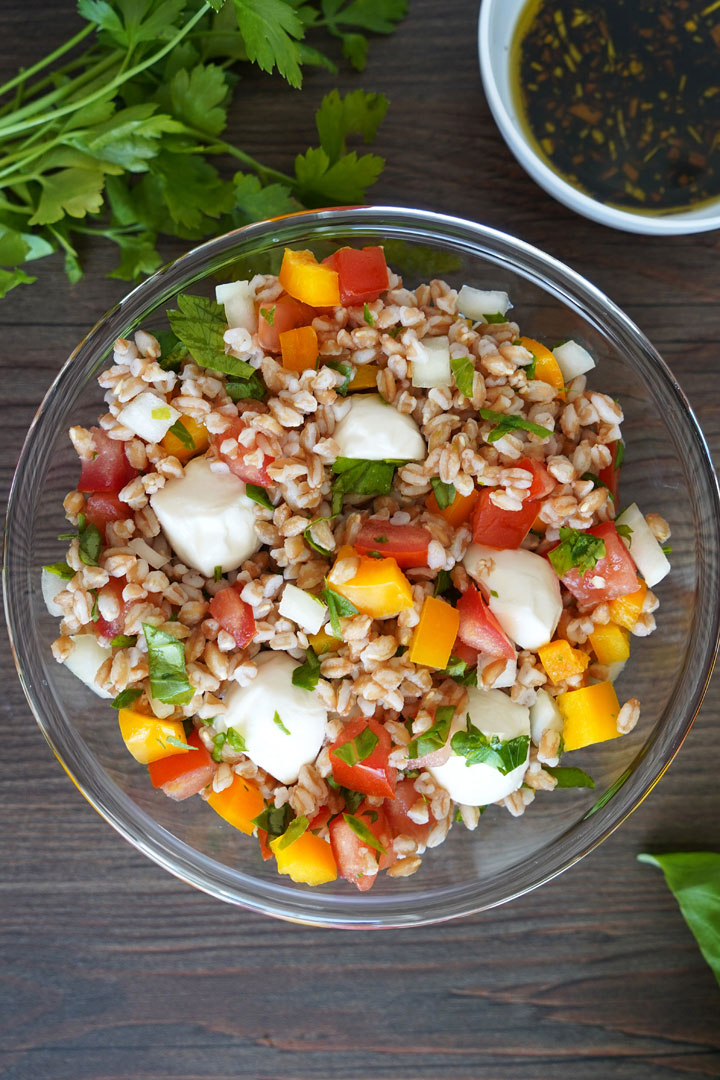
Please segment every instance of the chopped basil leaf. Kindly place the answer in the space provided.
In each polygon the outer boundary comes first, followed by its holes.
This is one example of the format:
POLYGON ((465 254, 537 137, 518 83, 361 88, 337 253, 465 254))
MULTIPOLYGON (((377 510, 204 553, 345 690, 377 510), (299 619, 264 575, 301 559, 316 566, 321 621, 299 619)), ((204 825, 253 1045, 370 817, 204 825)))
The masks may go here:
POLYGON ((434 597, 445 597, 449 603, 455 604, 460 596, 460 592, 454 586, 450 572, 444 570, 440 570, 437 577, 434 592, 434 597))
POLYGON ((558 788, 567 788, 578 787, 595 788, 594 780, 585 772, 579 768, 559 766, 552 767, 545 765, 543 767, 545 771, 556 778, 558 788))
POLYGON ((79 554, 80 558, 85 565, 98 565, 98 560, 102 547, 102 536, 97 526, 92 523, 85 525, 84 515, 79 515, 78 531, 79 543, 79 554), (79 523, 82 518, 82 525, 79 523))
POLYGON ((355 766, 368 758, 373 752, 378 743, 378 736, 367 726, 359 735, 332 751, 333 755, 351 767, 355 766))
POLYGON ((90 590, 90 591, 94 599, 91 611, 91 620, 95 622, 99 621, 100 616, 98 604, 98 591, 95 589, 90 590))
POLYGON ((395 326, 390 328, 386 331, 393 339, 397 339, 401 332, 401 327, 395 326))
POLYGON ((255 371, 247 379, 235 380, 227 380, 225 387, 226 392, 233 401, 249 399, 264 400, 267 393, 267 389, 259 372, 255 371))
POLYGON ((178 308, 166 312, 172 329, 199 366, 243 378, 251 376, 255 371, 250 364, 226 353, 224 337, 227 326, 224 308, 215 301, 199 296, 180 294, 177 298, 178 308))
POLYGON ((169 429, 168 433, 174 435, 188 450, 195 450, 195 443, 193 438, 188 430, 179 418, 169 429))
POLYGON ((183 360, 187 354, 187 348, 172 331, 162 330, 155 331, 154 335, 161 348, 161 355, 158 361, 160 367, 164 370, 179 370, 183 360))
POLYGON ((452 504, 455 498, 456 490, 453 484, 444 483, 438 476, 431 479, 431 484, 439 509, 444 510, 452 504))
POLYGON ((498 598, 499 595, 497 591, 495 590, 490 590, 490 595, 495 598, 498 598))
POLYGON ((349 617, 358 613, 358 610, 351 602, 328 586, 326 586, 321 595, 328 608, 331 630, 332 635, 337 638, 341 638, 341 632, 339 620, 340 617, 349 617))
POLYGON ((551 430, 524 419, 518 415, 501 413, 488 409, 479 409, 480 415, 484 420, 493 422, 497 425, 487 434, 486 441, 490 443, 494 443, 513 430, 524 430, 541 438, 549 438, 554 434, 551 430))
POLYGON ((119 710, 129 708, 138 698, 142 696, 143 688, 127 688, 119 693, 111 703, 112 707, 119 710))
POLYGON ((469 399, 473 397, 474 367, 473 362, 469 356, 457 358, 451 358, 450 363, 457 387, 463 395, 469 399))
POLYGON ((311 549, 326 557, 330 557, 332 552, 316 542, 313 537, 311 530, 313 525, 317 522, 326 520, 328 521, 333 519, 331 518, 321 518, 313 519, 303 532, 303 536, 306 542, 311 549))
POLYGON ((282 851, 288 848, 302 836, 307 830, 309 822, 307 817, 302 816, 294 819, 290 824, 287 829, 278 840, 276 850, 282 851))
POLYGON ((625 443, 620 439, 617 443, 616 447, 614 463, 614 470, 616 471, 620 469, 624 461, 625 455, 625 443))
POLYGON ((497 769, 501 774, 506 775, 526 761, 529 744, 529 736, 520 736, 505 742, 495 735, 488 737, 473 725, 468 714, 466 721, 466 730, 456 732, 451 739, 451 748, 457 755, 465 757, 467 766, 483 763, 497 769))
POLYGON ((125 648, 134 646, 137 642, 137 635, 124 635, 120 634, 113 638, 110 643, 111 647, 125 648))
POLYGON ((373 314, 366 301, 363 308, 363 317, 366 324, 371 327, 375 325, 375 319, 373 314))
POLYGON ((343 813, 343 818, 348 825, 357 836, 367 845, 382 854, 387 854, 386 850, 369 828, 361 819, 347 813, 343 813))
POLYGON ((594 569, 598 561, 606 556, 606 546, 603 540, 588 533, 565 527, 560 529, 560 544, 548 553, 548 557, 558 576, 562 577, 573 569, 577 569, 582 577, 588 571, 594 569))
POLYGON ((269 309, 260 307, 260 315, 266 322, 270 326, 274 326, 275 308, 275 304, 269 309))
POLYGON ((630 544, 633 531, 632 527, 625 523, 616 524, 616 530, 619 536, 624 539, 630 544))
POLYGON ((224 732, 216 734, 213 738, 213 748, 211 756, 215 762, 220 763, 222 760, 222 750, 227 738, 227 734, 224 732))
POLYGON ((671 554, 673 550, 672 546, 668 544, 665 544, 661 546, 661 548, 662 552, 666 555, 667 555, 671 554))
POLYGON ((320 662, 316 654, 313 649, 309 647, 306 651, 306 662, 293 670, 292 681, 293 685, 297 686, 310 691, 315 690, 320 674, 320 662))
POLYGON ((614 497, 607 484, 601 480, 599 476, 589 471, 582 474, 580 480, 590 480, 593 484, 593 489, 604 488, 608 491, 608 498, 614 502, 614 497))
POLYGON ((408 755, 410 759, 420 758, 444 747, 446 743, 455 710, 454 706, 440 706, 435 710, 434 723, 429 729, 411 741, 408 747, 408 755))
POLYGON ((143 623, 142 627, 148 651, 148 662, 151 693, 154 698, 164 703, 180 705, 187 704, 195 694, 195 690, 189 683, 186 672, 183 642, 168 633, 147 623, 143 623))
POLYGON ((335 387, 335 392, 341 396, 347 396, 349 385, 353 376, 353 369, 350 365, 330 360, 332 361, 326 361, 325 366, 328 367, 342 375, 344 379, 343 383, 335 387))
POLYGON ((165 735, 163 740, 167 743, 179 749, 193 751, 197 749, 194 746, 190 745, 185 741, 179 739, 171 735, 165 735))
POLYGON ((486 323, 491 324, 503 324, 508 322, 508 318, 505 314, 498 313, 482 314, 486 323))
POLYGON ((478 676, 477 667, 470 667, 467 662, 452 654, 444 673, 455 680, 459 685, 470 686, 478 686, 478 676))
POLYGON ((279 728, 284 734, 289 736, 291 733, 287 727, 284 724, 278 712, 275 711, 273 719, 274 724, 279 728))
POLYGON ((513 342, 514 345, 518 345, 525 348, 531 353, 532 357, 531 363, 523 368, 528 381, 534 380, 536 376, 537 358, 534 352, 525 345, 524 346, 520 338, 513 342))
POLYGON ((332 488, 332 515, 339 514, 343 506, 343 498, 346 493, 362 494, 369 496, 385 495, 391 491, 396 468, 401 461, 377 461, 340 457, 332 464, 332 471, 336 476, 332 488))
POLYGON ((62 578, 62 579, 69 580, 73 578, 76 572, 65 562, 58 562, 53 564, 44 565, 43 569, 48 572, 62 578))
POLYGON ((220 581, 222 577, 222 573, 223 573, 221 564, 214 567, 213 575, 213 579, 216 583, 220 581))
POLYGON ((291 806, 287 803, 278 808, 273 805, 268 806, 255 818, 251 820, 252 824, 268 833, 268 840, 276 838, 285 833, 292 818, 292 811, 291 806))
POLYGON ((245 489, 247 497, 267 509, 271 511, 275 509, 264 487, 246 482, 245 489))
POLYGON ((232 750, 238 753, 244 753, 246 750, 246 745, 244 737, 233 727, 228 727, 226 734, 226 740, 232 750))
POLYGON ((355 812, 366 798, 365 794, 340 786, 338 789, 345 801, 346 808, 351 814, 355 812))

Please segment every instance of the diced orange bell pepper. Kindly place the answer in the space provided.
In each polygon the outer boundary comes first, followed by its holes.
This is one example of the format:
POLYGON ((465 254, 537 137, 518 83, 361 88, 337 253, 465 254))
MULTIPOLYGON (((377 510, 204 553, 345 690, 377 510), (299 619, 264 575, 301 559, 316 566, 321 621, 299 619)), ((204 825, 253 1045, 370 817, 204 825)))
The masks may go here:
POLYGON ((298 839, 283 848, 284 835, 270 841, 269 847, 276 856, 278 873, 290 876, 294 882, 313 886, 333 881, 337 879, 337 866, 330 844, 310 831, 306 831, 298 839))
POLYGON ((377 385, 377 376, 380 370, 377 365, 371 364, 357 366, 355 373, 348 386, 348 391, 355 391, 371 389, 376 389, 377 385))
POLYGON ((311 326, 304 326, 288 330, 279 335, 283 367, 289 370, 300 372, 315 367, 319 352, 318 338, 315 329, 311 326))
POLYGON ((263 797, 255 783, 236 774, 231 785, 219 792, 212 792, 206 800, 214 810, 234 827, 247 835, 251 835, 255 828, 251 820, 263 812, 265 805, 263 797))
POLYGON ((328 652, 334 651, 340 648, 342 643, 339 639, 328 633, 324 630, 320 630, 317 634, 308 634, 308 643, 318 657, 328 652))
POLYGON ((121 735, 129 752, 140 763, 146 765, 167 757, 191 751, 189 746, 186 752, 183 748, 187 743, 183 722, 161 719, 129 709, 120 709, 118 715, 119 724, 121 735), (173 739, 174 743, 167 741, 173 739))
POLYGON ((460 617, 458 611, 445 601, 439 598, 428 596, 424 602, 419 622, 414 632, 408 655, 411 662, 438 669, 446 668, 458 632, 460 617))
POLYGON ((590 659, 589 655, 581 650, 573 648, 567 640, 560 638, 538 648, 538 654, 545 670, 551 681, 556 684, 585 671, 590 659))
POLYGON ((391 557, 377 559, 370 556, 357 556, 352 547, 344 546, 339 550, 337 560, 353 556, 359 559, 359 568, 352 579, 338 584, 333 579, 333 570, 328 576, 328 581, 332 589, 352 602, 360 613, 376 618, 384 618, 393 616, 413 605, 412 592, 410 583, 400 569, 395 559, 391 557))
POLYGON ((613 622, 631 631, 635 625, 641 613, 647 592, 647 586, 644 580, 638 578, 638 589, 634 592, 612 600, 609 604, 610 617, 613 622))
POLYGON ((461 524, 468 520, 479 495, 479 490, 476 488, 467 496, 460 495, 457 491, 451 504, 444 509, 440 509, 433 491, 425 500, 425 506, 431 512, 442 517, 452 526, 456 528, 461 524))
POLYGON ((536 340, 528 337, 520 337, 519 344, 532 353, 536 360, 534 379, 548 383, 559 390, 559 397, 565 399, 564 380, 559 364, 551 351, 545 346, 536 340))
POLYGON ((561 694, 555 700, 564 718, 563 738, 565 751, 570 751, 618 737, 617 720, 620 708, 616 693, 611 682, 606 681, 561 694))
POLYGON ((296 299, 313 307, 332 307, 340 304, 340 297, 338 273, 326 264, 318 263, 312 252, 305 250, 296 252, 286 247, 279 275, 280 283, 288 294, 296 299))
POLYGON ((625 661, 629 658, 630 651, 628 630, 611 622, 604 625, 597 625, 588 638, 600 664, 608 665, 625 661))
POLYGON ((169 430, 160 443, 167 452, 176 457, 183 463, 188 461, 195 456, 204 452, 209 447, 209 435, 206 428, 191 417, 183 414, 179 419, 193 443, 193 447, 189 446, 169 430))

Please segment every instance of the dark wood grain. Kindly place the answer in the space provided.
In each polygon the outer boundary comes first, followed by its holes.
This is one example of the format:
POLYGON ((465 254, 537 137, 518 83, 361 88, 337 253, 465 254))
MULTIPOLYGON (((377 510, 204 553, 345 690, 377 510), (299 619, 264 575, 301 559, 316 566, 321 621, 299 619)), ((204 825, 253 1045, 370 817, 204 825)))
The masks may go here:
MULTIPOLYGON (((580 865, 530 896, 477 918, 395 934, 321 931, 277 923, 218 903, 180 883, 135 852, 92 811, 56 764, 32 721, 6 648, 2 654, 4 726, 0 789, 4 826, 0 896, 0 1075, 7 1080, 358 1080, 546 1080, 664 1080, 720 1076, 720 993, 658 872, 635 863, 641 849, 720 848, 720 788, 718 781, 720 703, 716 682, 687 743, 659 787, 619 831, 580 865)), ((717 233, 660 240, 625 235, 582 220, 547 197, 515 163, 490 118, 476 64, 476 2, 413 0, 411 15, 395 36, 375 43, 364 76, 311 74, 301 95, 258 71, 247 74, 229 138, 280 168, 313 137, 312 111, 330 86, 385 91, 393 104, 376 146, 389 163, 373 194, 377 202, 423 206, 477 219, 533 242, 587 275, 625 308, 664 354, 688 395, 716 457, 720 448, 720 243, 717 233)), ((88 275, 71 288, 56 261, 41 267, 39 284, 0 306, 3 374, 0 414, 0 481, 6 491, 25 430, 47 385, 80 336, 126 288, 104 277, 113 254, 95 248, 85 253, 88 275)), ((79 24, 71 5, 34 0, 32 33, 28 33, 28 6, 5 0, 0 45, 0 76, 6 77, 72 33, 79 24)))

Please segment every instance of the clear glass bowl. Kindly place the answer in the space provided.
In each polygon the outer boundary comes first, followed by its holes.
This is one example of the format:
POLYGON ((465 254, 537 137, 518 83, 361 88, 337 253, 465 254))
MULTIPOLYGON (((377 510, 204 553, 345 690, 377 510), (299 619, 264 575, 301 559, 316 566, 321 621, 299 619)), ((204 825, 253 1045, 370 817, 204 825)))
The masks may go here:
POLYGON ((10 496, 5 543, 4 588, 9 629, 20 678, 40 728, 63 767, 97 811, 133 845, 178 877, 225 901, 302 923, 347 927, 389 927, 427 923, 478 912, 537 887, 587 854, 627 817, 660 778, 685 738, 705 692, 717 647, 719 606, 719 492, 706 445, 687 401, 668 368, 636 326, 602 293, 562 264, 514 238, 473 223, 418 210, 372 207, 307 213, 252 225, 204 244, 155 274, 103 317, 71 355, 40 406, 23 447, 10 496), (71 423, 92 423, 101 410, 102 396, 95 377, 110 355, 114 340, 142 325, 159 328, 178 291, 211 292, 215 283, 278 267, 284 245, 311 249, 321 256, 343 244, 385 244, 389 262, 412 285, 436 277, 509 291, 522 332, 541 340, 580 339, 597 358, 592 384, 621 400, 625 413, 626 462, 622 476, 622 500, 663 514, 672 525, 672 573, 659 587, 658 631, 647 639, 633 639, 633 655, 617 687, 621 701, 635 694, 643 704, 640 726, 629 736, 573 754, 573 761, 592 772, 596 788, 541 793, 519 821, 500 808, 490 808, 474 834, 457 825, 441 847, 427 852, 419 873, 406 879, 379 878, 371 892, 359 893, 343 881, 316 889, 294 884, 260 860, 256 842, 232 829, 197 798, 178 804, 152 789, 145 770, 129 756, 119 736, 114 711, 53 660, 50 648, 58 623, 46 613, 40 589, 40 566, 61 556, 56 534, 65 530, 61 499, 75 485, 79 465, 66 433, 71 423))

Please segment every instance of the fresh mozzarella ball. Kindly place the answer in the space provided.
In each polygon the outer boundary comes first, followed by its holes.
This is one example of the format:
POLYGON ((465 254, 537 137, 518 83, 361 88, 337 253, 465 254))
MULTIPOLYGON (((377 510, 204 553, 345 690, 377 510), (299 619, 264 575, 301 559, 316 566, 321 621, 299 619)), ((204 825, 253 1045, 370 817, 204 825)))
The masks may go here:
POLYGON ((282 598, 278 609, 279 614, 295 622, 305 631, 310 634, 318 634, 327 614, 327 608, 325 604, 313 595, 291 584, 286 584, 284 589, 282 598))
POLYGON ((478 583, 482 583, 490 593, 489 607, 507 634, 520 648, 534 650, 551 640, 562 612, 562 602, 559 579, 547 560, 524 549, 508 550, 473 544, 468 549, 463 561, 468 572, 478 583))
POLYGON ((616 525, 627 525, 631 528, 630 540, 622 539, 637 567, 643 575, 647 585, 651 588, 660 582, 670 571, 671 565, 637 505, 633 502, 616 520, 616 525))
POLYGON ((236 729, 244 738, 247 754, 255 764, 264 769, 284 785, 297 782, 301 767, 314 761, 323 743, 327 721, 327 710, 316 693, 292 684, 292 674, 299 664, 284 653, 275 653, 258 660, 258 675, 247 686, 234 685, 224 698, 228 710, 214 721, 216 730, 236 729))
POLYGON ((351 408, 335 429, 333 437, 340 447, 339 456, 367 460, 386 460, 417 461, 426 458, 426 447, 418 426, 411 417, 384 403, 378 394, 366 394, 352 397, 351 408))
POLYGON ((61 617, 64 613, 63 609, 56 603, 55 597, 66 588, 69 581, 43 568, 41 576, 41 588, 44 601, 47 609, 50 615, 56 617, 61 617))
POLYGON ((244 328, 253 333, 257 328, 257 316, 255 308, 255 292, 249 280, 240 280, 216 286, 216 301, 224 306, 229 328, 244 328))
POLYGON ((150 500, 167 540, 183 562, 209 577, 213 575, 215 567, 220 566, 223 573, 235 569, 259 550, 261 543, 255 530, 255 504, 245 495, 245 484, 233 474, 213 472, 204 456, 191 460, 185 467, 183 477, 169 480, 150 500))
MULTIPOLYGON (((434 778, 450 795, 455 802, 471 806, 484 806, 505 798, 520 787, 527 768, 530 746, 523 763, 504 776, 498 769, 484 763, 467 765, 465 757, 458 755, 453 751, 445 765, 427 767, 434 778)), ((504 742, 530 734, 529 709, 512 701, 509 696, 498 690, 481 690, 472 686, 468 690, 468 709, 454 717, 450 730, 450 740, 455 733, 466 729, 466 711, 470 717, 471 723, 487 737, 496 736, 504 742)))
POLYGON ((561 713, 555 702, 554 698, 543 689, 538 689, 534 704, 530 708, 531 739, 534 745, 539 746, 543 733, 547 730, 555 731, 561 734, 564 726, 564 721, 561 713))
POLYGON ((170 428, 179 418, 181 414, 156 394, 146 391, 136 396, 119 412, 117 419, 123 426, 128 428, 140 437, 150 443, 160 442, 165 436, 170 428))
POLYGON ((101 646, 94 634, 81 634, 70 636, 74 646, 69 657, 64 663, 67 668, 101 698, 110 698, 111 694, 97 685, 95 681, 96 674, 106 659, 112 656, 112 648, 101 646))

